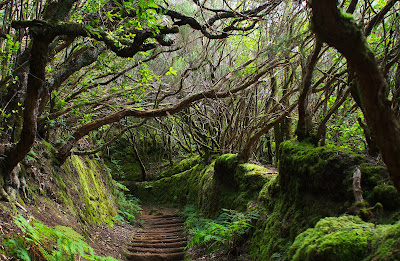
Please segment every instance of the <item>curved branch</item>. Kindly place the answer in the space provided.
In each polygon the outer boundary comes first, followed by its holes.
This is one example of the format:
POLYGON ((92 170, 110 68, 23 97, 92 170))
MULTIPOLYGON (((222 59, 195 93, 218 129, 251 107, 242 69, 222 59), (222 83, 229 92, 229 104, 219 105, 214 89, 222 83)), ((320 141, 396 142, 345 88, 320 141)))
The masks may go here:
POLYGON ((114 136, 111 140, 102 145, 95 149, 86 151, 78 151, 72 150, 71 153, 75 155, 89 155, 94 154, 103 150, 108 146, 115 142, 118 139, 127 131, 133 128, 136 128, 142 126, 146 121, 146 119, 141 122, 141 123, 125 127, 125 128, 121 130, 119 134, 114 136))

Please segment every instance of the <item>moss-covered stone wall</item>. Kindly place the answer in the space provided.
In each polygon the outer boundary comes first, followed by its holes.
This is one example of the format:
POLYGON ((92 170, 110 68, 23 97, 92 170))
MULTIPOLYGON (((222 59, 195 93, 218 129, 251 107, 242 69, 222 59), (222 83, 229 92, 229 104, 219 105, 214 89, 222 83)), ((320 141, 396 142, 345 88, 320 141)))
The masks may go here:
POLYGON ((109 172, 102 163, 90 158, 82 158, 73 154, 62 166, 62 172, 57 175, 61 193, 65 204, 83 220, 89 223, 102 223, 109 222, 113 217, 117 215, 117 207, 114 196, 114 188, 113 181, 109 172))
POLYGON ((170 204, 183 205, 190 203, 196 205, 201 211, 212 216, 218 214, 222 208, 245 210, 249 202, 256 199, 261 188, 272 178, 276 175, 271 170, 252 164, 244 164, 238 165, 237 156, 233 154, 225 154, 216 159, 212 160, 210 164, 206 164, 202 161, 198 161, 198 156, 193 159, 186 160, 185 166, 189 166, 185 171, 179 172, 182 168, 177 168, 178 173, 173 175, 169 170, 167 177, 161 179, 153 182, 133 182, 127 183, 128 187, 135 196, 145 200, 149 200, 153 202, 170 204), (198 162, 192 168, 188 162, 198 162))

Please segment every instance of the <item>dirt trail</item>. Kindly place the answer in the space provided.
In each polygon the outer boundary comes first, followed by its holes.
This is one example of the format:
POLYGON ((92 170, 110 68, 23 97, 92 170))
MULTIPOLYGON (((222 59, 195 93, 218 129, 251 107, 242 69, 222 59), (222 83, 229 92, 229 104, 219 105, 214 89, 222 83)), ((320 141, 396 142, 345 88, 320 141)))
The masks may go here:
POLYGON ((187 243, 184 234, 184 220, 172 210, 151 210, 145 209, 142 214, 141 218, 144 222, 143 228, 137 233, 128 248, 129 254, 128 252, 127 260, 142 261, 184 261, 185 249, 187 243))

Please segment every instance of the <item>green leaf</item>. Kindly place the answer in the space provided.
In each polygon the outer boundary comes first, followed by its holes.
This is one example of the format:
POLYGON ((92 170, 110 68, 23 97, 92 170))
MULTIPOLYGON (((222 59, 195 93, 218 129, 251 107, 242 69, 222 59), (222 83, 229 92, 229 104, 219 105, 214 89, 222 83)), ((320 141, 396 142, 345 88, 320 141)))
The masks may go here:
POLYGON ((172 75, 170 74, 174 75, 177 75, 177 71, 172 68, 174 67, 170 67, 168 73, 167 71, 166 75, 172 75))

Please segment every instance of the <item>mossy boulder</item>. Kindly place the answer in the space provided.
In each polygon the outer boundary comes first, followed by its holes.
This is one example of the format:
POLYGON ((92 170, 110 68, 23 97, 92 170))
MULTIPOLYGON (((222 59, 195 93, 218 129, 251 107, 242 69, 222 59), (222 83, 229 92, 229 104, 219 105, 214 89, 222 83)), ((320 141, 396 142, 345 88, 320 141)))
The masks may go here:
POLYGON ((220 184, 231 187, 236 187, 237 183, 235 181, 235 175, 234 177, 235 170, 239 163, 239 159, 237 155, 235 154, 225 154, 221 156, 216 160, 214 170, 215 168, 215 173, 214 177, 216 181, 220 184))
POLYGON ((297 236, 294 242, 291 246, 286 260, 297 261, 318 261, 322 260, 327 261, 357 261, 388 260, 393 261, 400 260, 400 221, 393 225, 377 225, 362 221, 359 217, 353 216, 343 216, 339 217, 330 217, 322 219, 317 223, 315 227, 309 229, 297 236))
POLYGON ((366 261, 375 261, 380 260, 391 261, 395 261, 400 260, 400 221, 392 225, 379 225, 374 232, 374 237, 371 243, 370 252, 367 258, 363 259, 366 261))
POLYGON ((330 217, 320 220, 315 227, 309 229, 297 236, 293 244, 290 248, 287 260, 298 261, 317 261, 321 260, 328 261, 351 261, 364 260, 368 253, 368 248, 370 243, 374 236, 375 225, 371 223, 367 223, 363 221, 358 217, 354 216, 343 216, 341 217, 330 217))
POLYGON ((394 186, 385 184, 375 186, 373 190, 372 195, 370 198, 371 203, 376 203, 378 202, 382 204, 384 209, 389 210, 395 210, 400 208, 400 197, 397 191, 394 186))
POLYGON ((365 161, 363 156, 344 149, 333 146, 314 147, 313 145, 306 143, 300 143, 296 141, 288 141, 281 144, 279 151, 280 156, 279 160, 280 184, 284 189, 289 187, 293 176, 297 179, 301 190, 309 192, 317 196, 321 196, 328 197, 333 200, 340 201, 346 201, 351 195, 351 190, 349 194, 348 187, 343 184, 354 171, 356 166, 365 161))

